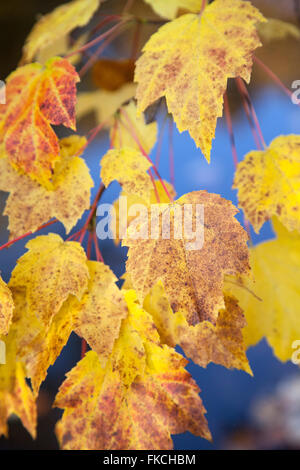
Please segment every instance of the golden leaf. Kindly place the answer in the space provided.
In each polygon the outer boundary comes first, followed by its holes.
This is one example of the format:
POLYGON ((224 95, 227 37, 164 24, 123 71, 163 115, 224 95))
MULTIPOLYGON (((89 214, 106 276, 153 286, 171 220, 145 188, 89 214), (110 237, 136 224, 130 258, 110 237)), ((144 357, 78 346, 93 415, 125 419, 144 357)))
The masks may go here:
POLYGON ((18 261, 11 278, 9 285, 14 288, 21 288, 26 289, 26 297, 29 308, 45 326, 49 326, 53 317, 58 313, 63 304, 70 295, 74 295, 80 300, 87 288, 89 275, 84 251, 80 244, 76 242, 65 242, 57 235, 52 233, 45 236, 40 236, 28 242, 26 246, 28 250, 18 261))
POLYGON ((57 427, 57 435, 63 449, 120 450, 165 449, 172 448, 171 434, 181 433, 187 430, 210 440, 210 435, 204 415, 205 411, 198 393, 198 388, 184 367, 187 361, 172 349, 159 344, 159 336, 154 326, 150 315, 138 305, 135 292, 131 290, 125 293, 129 311, 127 319, 123 321, 119 338, 115 343, 111 357, 103 369, 95 351, 90 351, 67 376, 56 398, 55 405, 65 410, 62 418, 57 427))
POLYGON ((153 165, 144 157, 140 151, 128 147, 124 147, 119 149, 111 149, 105 154, 101 161, 101 171, 100 176, 106 188, 112 181, 117 180, 127 194, 128 193, 133 194, 140 197, 145 200, 149 200, 151 190, 153 187, 150 176, 147 174, 147 170, 153 165))
POLYGON ((16 352, 16 336, 18 333, 12 326, 8 336, 0 338, 6 344, 6 360, 5 364, 0 363, 0 435, 8 436, 8 432, 7 421, 12 414, 16 414, 21 420, 24 426, 34 439, 36 436, 37 414, 35 400, 32 392, 26 381, 26 374, 24 365, 18 360, 16 352))
POLYGON ((255 282, 233 283, 226 283, 226 290, 234 295, 238 300, 241 307, 244 311, 248 325, 244 331, 244 336, 247 346, 253 345, 265 337, 272 348, 276 357, 283 361, 291 360, 293 352, 293 342, 300 339, 300 327, 298 306, 300 302, 299 280, 300 276, 300 237, 298 232, 289 232, 275 219, 274 226, 278 238, 261 243, 250 250, 250 260, 255 282))
POLYGON ((243 339, 242 330, 246 325, 245 318, 241 309, 238 305, 236 299, 225 295, 225 308, 220 311, 215 325, 208 321, 201 322, 194 326, 188 324, 184 315, 179 312, 173 313, 164 291, 162 283, 160 281, 150 292, 145 299, 144 304, 144 309, 152 315, 155 324, 159 332, 162 343, 172 346, 180 345, 186 356, 202 367, 206 367, 211 362, 225 366, 223 367, 241 369, 252 374, 245 352, 246 347, 243 339))
POLYGON ((115 123, 112 127, 110 132, 111 144, 114 148, 131 147, 140 150, 140 146, 148 155, 150 153, 156 142, 157 138, 157 125, 155 121, 146 125, 144 116, 137 117, 137 113, 136 104, 132 101, 121 108, 119 116, 115 116, 115 123))
POLYGON ((209 162, 212 142, 215 132, 217 118, 222 116, 223 100, 228 78, 241 76, 248 84, 252 66, 252 53, 260 44, 255 25, 265 20, 260 12, 247 1, 239 0, 216 0, 207 6, 201 16, 193 14, 186 14, 162 26, 149 40, 144 47, 142 56, 138 60, 136 65, 135 80, 138 84, 136 95, 139 113, 161 97, 165 95, 169 112, 173 114, 174 119, 180 132, 187 130, 209 162))
POLYGON ((117 279, 108 266, 102 263, 89 261, 88 264, 90 274, 90 278, 88 288, 81 300, 74 305, 74 314, 76 319, 74 328, 77 334, 85 339, 93 350, 97 352, 102 365, 110 354, 113 348, 114 343, 119 334, 122 319, 126 317, 128 312, 127 307, 122 294, 115 283, 117 279))
POLYGON ((111 91, 115 91, 121 88, 124 84, 133 82, 134 74, 134 69, 135 65, 133 59, 128 59, 114 60, 106 58, 102 58, 97 61, 93 67, 92 72, 92 79, 95 85, 100 88, 104 90, 111 91))
POLYGON ((6 87, 7 100, 5 105, 1 106, 0 125, 0 143, 2 156, 7 155, 8 161, 16 169, 25 173, 41 184, 47 187, 52 176, 52 170, 56 161, 60 159, 58 139, 51 125, 63 125, 74 130, 76 129, 75 116, 76 85, 79 78, 73 66, 67 60, 56 57, 46 63, 45 67, 37 63, 26 65, 17 69, 7 78, 6 87))
POLYGON ((55 217, 63 223, 67 232, 73 228, 86 210, 90 208, 90 191, 94 184, 85 161, 78 156, 86 143, 86 139, 76 135, 60 140, 60 152, 63 159, 56 163, 52 177, 52 190, 48 190, 25 175, 21 175, 10 166, 6 158, 0 159, 0 189, 10 193, 3 213, 9 217, 10 238, 14 239, 28 232, 33 232, 44 223, 55 217))

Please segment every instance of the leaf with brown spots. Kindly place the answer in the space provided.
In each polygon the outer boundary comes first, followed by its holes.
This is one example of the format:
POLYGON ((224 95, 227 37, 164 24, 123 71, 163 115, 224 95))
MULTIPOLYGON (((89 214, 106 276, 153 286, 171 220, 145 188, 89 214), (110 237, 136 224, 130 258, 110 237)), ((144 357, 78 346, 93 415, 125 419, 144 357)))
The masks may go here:
POLYGON ((210 435, 204 415, 205 410, 198 394, 199 389, 185 368, 186 360, 169 347, 160 345, 158 333, 154 326, 150 315, 138 305, 135 293, 132 289, 124 293, 128 307, 128 315, 122 324, 119 337, 114 346, 113 351, 105 367, 102 367, 97 354, 93 351, 88 352, 72 371, 67 374, 67 378, 61 387, 55 401, 56 406, 65 410, 63 416, 57 427, 57 435, 63 449, 101 450, 105 449, 114 450, 170 449, 174 446, 170 435, 188 431, 210 440, 210 435))
POLYGON ((76 135, 60 140, 60 145, 62 160, 56 163, 52 177, 53 190, 48 190, 27 176, 20 174, 10 166, 6 158, 0 159, 0 190, 10 192, 3 214, 9 217, 10 238, 14 239, 28 232, 33 232, 44 223, 52 218, 56 218, 62 222, 68 232, 75 226, 78 220, 90 206, 90 191, 93 186, 93 182, 86 164, 78 155, 86 143, 86 139, 76 135))
POLYGON ((162 233, 156 230, 152 232, 147 216, 141 217, 140 226, 140 233, 136 233, 136 226, 129 225, 127 239, 122 243, 129 247, 128 258, 126 267, 141 302, 158 280, 162 280, 169 301, 174 312, 180 311, 186 318, 191 326, 205 320, 216 323, 219 311, 225 307, 223 292, 224 274, 248 274, 249 270, 247 239, 247 235, 234 216, 238 210, 230 202, 215 194, 210 194, 205 191, 199 191, 186 194, 172 204, 163 206, 161 216, 158 220, 159 224, 168 217, 170 221, 170 236, 163 238, 162 233), (182 231, 183 226, 187 230, 193 225, 193 232, 182 231), (186 223, 183 218, 183 209, 187 212, 186 223), (204 208, 204 226, 200 209, 204 208), (140 236, 145 238, 148 233, 148 239, 136 238, 140 236))
POLYGON ((14 305, 12 297, 10 290, 6 284, 0 276, 0 335, 7 335, 13 314, 14 305))
POLYGON ((250 80, 253 50, 261 45, 256 30, 256 23, 265 21, 263 16, 250 2, 241 0, 216 0, 208 5, 200 16, 195 14, 186 14, 162 26, 149 40, 144 47, 142 56, 138 60, 136 65, 135 80, 138 84, 136 96, 138 101, 138 110, 141 112, 161 97, 165 95, 169 112, 173 114, 174 119, 180 132, 187 130, 208 161, 210 160, 211 147, 218 117, 222 116, 223 100, 228 78, 241 76, 248 84, 250 80))
POLYGON ((296 135, 288 135, 286 136, 280 136, 273 140, 267 149, 262 151, 252 151, 248 153, 243 161, 239 163, 234 180, 234 188, 238 189, 238 195, 239 205, 243 210, 247 218, 253 226, 257 233, 265 221, 275 216, 290 230, 296 230, 300 231, 300 136, 296 135))
POLYGON ((51 188, 52 171, 56 162, 60 159, 59 141, 51 125, 63 125, 75 130, 76 126, 75 119, 76 84, 79 78, 73 66, 65 59, 55 57, 47 62, 45 67, 37 63, 22 66, 8 76, 6 83, 6 95, 7 99, 0 116, 0 146, 2 156, 7 156, 9 162, 13 167, 29 176, 43 185, 51 188))
POLYGON ((115 148, 130 147, 138 150, 142 149, 149 155, 156 142, 157 138, 157 125, 155 121, 146 125, 144 116, 137 117, 137 112, 136 105, 132 100, 130 103, 122 107, 115 119, 115 121, 111 128, 110 136, 111 140, 111 145, 115 148))
POLYGON ((8 437, 8 432, 7 421, 12 414, 16 414, 21 420, 24 426, 34 439, 36 436, 37 416, 36 405, 32 391, 26 382, 26 370, 24 366, 17 356, 17 347, 16 340, 20 332, 12 325, 9 334, 0 338, 5 345, 5 363, 0 362, 0 438, 2 434, 8 437))
POLYGON ((94 351, 98 353, 99 359, 103 365, 111 353, 115 341, 119 334, 122 319, 126 318, 128 312, 127 307, 122 294, 116 285, 117 278, 109 268, 104 263, 89 261, 88 264, 90 275, 89 285, 87 290, 79 303, 74 299, 72 307, 75 320, 74 329, 79 336, 83 337, 94 351))
POLYGON ((11 278, 9 285, 14 288, 26 290, 26 297, 29 308, 45 326, 49 326, 53 317, 58 313, 63 304, 71 294, 80 300, 86 290, 88 285, 89 273, 86 261, 86 256, 83 249, 79 243, 75 242, 64 242, 60 236, 52 233, 46 236, 39 236, 27 243, 28 252, 23 255, 18 261, 11 278))
POLYGON ((57 40, 66 38, 73 29, 85 26, 90 20, 100 5, 100 0, 75 0, 60 6, 59 6, 50 13, 41 17, 37 23, 35 24, 26 41, 23 51, 22 63, 30 62, 35 58, 37 54, 43 52, 44 49, 54 44, 57 40))
POLYGON ((242 311, 234 297, 225 295, 225 308, 220 311, 217 318, 216 325, 206 321, 201 322, 194 326, 188 324, 184 315, 179 312, 173 313, 166 296, 161 281, 149 293, 144 302, 144 307, 152 316, 161 338, 162 343, 175 347, 177 344, 181 346, 186 356, 202 367, 206 367, 211 362, 222 365, 228 368, 234 368, 243 370, 253 375, 245 353, 246 347, 243 337, 242 330, 246 325, 245 318, 242 311))
POLYGON ((14 300, 16 304, 12 326, 15 332, 16 355, 26 368, 27 375, 31 380, 34 393, 37 394, 41 384, 46 377, 48 368, 53 365, 69 338, 72 331, 74 331, 88 342, 98 354, 103 365, 110 354, 115 340, 119 335, 121 320, 127 316, 127 307, 122 295, 115 283, 117 279, 107 266, 102 263, 92 262, 86 262, 89 269, 90 277, 87 288, 80 302, 74 295, 69 296, 60 309, 53 317, 49 325, 45 325, 37 316, 34 311, 30 308, 25 288, 12 288, 14 300))
POLYGON ((117 180, 126 193, 133 194, 147 201, 149 200, 151 190, 153 187, 150 176, 147 174, 147 170, 151 167, 151 163, 145 158, 141 152, 133 148, 128 147, 124 147, 119 149, 111 149, 105 154, 101 161, 101 178, 106 188, 112 181, 117 180))

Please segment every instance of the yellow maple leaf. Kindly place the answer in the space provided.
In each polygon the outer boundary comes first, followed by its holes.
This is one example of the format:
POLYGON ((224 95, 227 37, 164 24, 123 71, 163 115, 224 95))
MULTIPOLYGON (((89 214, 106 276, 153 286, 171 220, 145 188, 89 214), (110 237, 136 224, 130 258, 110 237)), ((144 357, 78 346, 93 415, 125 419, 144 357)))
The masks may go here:
POLYGON ((211 362, 225 366, 223 367, 241 369, 252 374, 245 352, 246 348, 243 338, 242 330, 246 325, 245 318, 241 309, 238 305, 236 299, 227 295, 225 297, 225 308, 220 311, 215 325, 208 321, 201 322, 194 326, 188 324, 184 315, 179 312, 173 313, 164 291, 163 285, 159 281, 146 297, 143 305, 146 311, 150 313, 159 332, 162 343, 172 346, 180 345, 186 356, 202 367, 206 367, 211 362))
POLYGON ((35 400, 32 392, 26 381, 26 374, 24 365, 18 359, 16 353, 16 341, 15 343, 16 330, 12 327, 8 336, 0 338, 6 345, 6 359, 5 364, 0 364, 0 435, 8 436, 8 432, 7 421, 12 414, 16 414, 21 420, 24 426, 34 439, 36 436, 37 414, 35 400))
POLYGON ((10 192, 3 214, 9 216, 9 224, 10 238, 14 239, 28 232, 33 232, 44 223, 55 217, 63 223, 67 232, 72 229, 83 214, 90 206, 90 191, 94 184, 85 161, 77 156, 86 143, 86 139, 76 135, 60 140, 60 152, 63 159, 56 163, 52 177, 52 190, 48 190, 36 182, 31 180, 28 176, 19 174, 8 162, 6 158, 0 159, 0 190, 10 192))
POLYGON ((31 62, 37 54, 42 52, 45 48, 50 46, 58 40, 67 36, 74 28, 85 26, 90 20, 100 5, 100 0, 73 0, 73 1, 65 4, 58 7, 50 13, 40 18, 40 19, 34 26, 27 39, 23 49, 22 63, 31 62))
POLYGON ((111 144, 114 148, 131 147, 140 150, 140 145, 147 154, 150 153, 157 140, 157 125, 155 121, 146 125, 144 116, 138 117, 136 105, 132 100, 130 103, 122 107, 118 116, 115 117, 115 123, 112 127, 110 132, 111 144))
POLYGON ((300 327, 298 307, 300 300, 299 280, 300 274, 300 237, 298 232, 289 232, 275 219, 274 226, 277 235, 276 239, 261 243, 250 250, 250 260, 255 282, 237 283, 226 283, 226 290, 233 294, 238 300, 241 307, 244 311, 248 325, 244 330, 244 336, 247 346, 253 345, 265 337, 278 358, 283 361, 291 360, 293 352, 292 345, 294 341, 300 339, 300 327))
POLYGON ((75 116, 76 85, 79 78, 74 68, 67 60, 56 57, 47 62, 45 67, 36 63, 20 67, 7 77, 6 86, 7 102, 2 107, 0 118, 0 134, 1 156, 7 155, 8 160, 16 169, 25 173, 41 184, 47 186, 52 176, 52 170, 56 161, 60 159, 58 139, 51 125, 63 125, 74 130, 76 129, 75 116))
POLYGON ((196 145, 200 147, 205 157, 209 161, 212 142, 215 132, 217 118, 222 116, 223 96, 226 89, 228 78, 240 76, 248 83, 250 79, 252 64, 252 52, 261 45, 256 30, 256 23, 265 21, 263 17, 257 9, 248 2, 241 0, 216 0, 207 6, 201 16, 193 14, 186 14, 161 27, 149 40, 144 47, 142 56, 138 60, 136 65, 135 80, 138 84, 136 95, 138 103, 139 112, 143 111, 151 104, 161 97, 165 95, 169 112, 173 114, 174 119, 180 132, 188 130, 196 145))
POLYGON ((294 24, 286 22, 276 18, 268 18, 266 23, 262 23, 258 25, 258 31, 262 41, 267 43, 276 40, 287 39, 285 38, 292 37, 298 40, 300 37, 300 29, 294 24))
POLYGON ((7 335, 13 314, 14 305, 12 297, 10 290, 6 284, 0 276, 0 335, 7 335))
POLYGON ((116 91, 99 90, 79 93, 77 101, 76 114, 78 120, 91 112, 95 114, 97 123, 103 123, 108 128, 113 125, 113 116, 121 106, 135 95, 136 85, 132 83, 129 83, 124 85, 116 91))
POLYGON ((256 232, 258 232, 264 222, 272 217, 276 215, 283 224, 290 230, 296 230, 300 231, 300 175, 300 136, 296 135, 289 135, 287 136, 280 136, 273 140, 267 149, 263 151, 252 151, 246 155, 245 159, 238 165, 234 181, 234 188, 238 189, 238 195, 239 205, 243 210, 247 219, 251 222, 256 232))
POLYGON ((159 15, 165 18, 170 19, 174 19, 180 9, 196 13, 200 11, 204 0, 148 0, 144 0, 149 4, 150 4, 155 12, 159 15))
POLYGON ((28 304, 28 308, 48 327, 52 319, 59 311, 63 304, 70 295, 74 295, 80 300, 87 288, 89 275, 85 254, 83 249, 79 243, 75 242, 64 242, 59 235, 51 233, 45 236, 40 236, 28 242, 26 246, 28 250, 18 261, 12 273, 9 285, 14 288, 21 288, 26 289, 26 296, 28 304))
POLYGON ((225 308, 223 292, 223 279, 225 274, 239 273, 247 274, 249 270, 247 242, 247 235, 234 216, 238 210, 230 202, 215 194, 210 194, 205 191, 197 191, 184 195, 173 204, 165 205, 162 210, 161 221, 170 218, 170 230, 167 238, 161 231, 152 235, 152 222, 141 215, 140 221, 142 237, 131 231, 136 229, 135 223, 129 226, 127 239, 123 241, 124 245, 129 246, 128 259, 125 267, 131 278, 132 284, 137 291, 141 303, 158 280, 162 280, 167 295, 174 312, 181 311, 185 316, 189 324, 194 325, 205 319, 215 324, 220 309, 225 308), (192 210, 183 217, 189 220, 189 224, 182 223, 183 211, 187 211, 186 206, 192 210), (200 205, 204 210, 204 221, 198 211, 200 205), (189 233, 189 225, 194 225, 194 233, 189 233), (148 234, 151 222, 151 236, 148 234), (147 239, 143 234, 148 233, 147 239))
POLYGON ((150 315, 138 305, 135 292, 131 290, 124 293, 128 306, 128 317, 123 321, 119 338, 115 343, 113 351, 105 367, 101 367, 100 359, 94 351, 90 351, 67 376, 66 380, 61 387, 55 401, 55 405, 65 410, 62 418, 57 427, 57 435, 63 449, 109 449, 119 450, 168 449, 172 448, 171 434, 181 433, 187 430, 210 440, 210 435, 204 415, 205 411, 198 393, 199 389, 185 369, 186 360, 172 349, 159 343, 159 336, 154 326, 150 315))
MULTIPOLYGON (((166 192, 160 180, 155 180, 154 185, 155 183, 156 190, 152 186, 149 197, 145 200, 133 194, 129 194, 124 191, 121 191, 119 198, 114 202, 112 210, 113 212, 111 219, 111 229, 114 239, 115 244, 119 244, 121 240, 120 237, 122 235, 119 231, 120 224, 122 225, 121 219, 126 220, 126 226, 128 227, 135 218, 135 216, 130 214, 130 209, 133 205, 138 204, 143 204, 147 206, 147 207, 158 202, 157 195, 160 203, 169 203, 169 197, 166 192), (126 208, 122 208, 121 197, 126 198, 126 208)), ((170 196, 173 198, 177 195, 176 194, 174 187, 166 181, 163 182, 170 196)))
POLYGON ((104 156, 101 161, 101 171, 100 176, 106 188, 112 181, 117 180, 126 193, 134 194, 145 200, 149 200, 151 190, 153 187, 150 176, 147 174, 147 170, 153 165, 146 159, 141 152, 133 148, 127 147, 121 147, 123 148, 109 150, 104 156))

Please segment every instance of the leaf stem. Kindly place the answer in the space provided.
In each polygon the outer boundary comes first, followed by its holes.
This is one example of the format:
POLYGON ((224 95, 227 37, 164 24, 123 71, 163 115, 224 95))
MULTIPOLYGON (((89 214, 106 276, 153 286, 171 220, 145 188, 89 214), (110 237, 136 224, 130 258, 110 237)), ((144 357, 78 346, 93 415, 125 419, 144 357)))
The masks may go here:
POLYGON ((36 231, 32 232, 28 232, 8 242, 1 246, 0 247, 0 251, 4 249, 9 247, 20 240, 21 240, 53 224, 59 221, 56 219, 53 220, 48 222, 40 226, 36 231))

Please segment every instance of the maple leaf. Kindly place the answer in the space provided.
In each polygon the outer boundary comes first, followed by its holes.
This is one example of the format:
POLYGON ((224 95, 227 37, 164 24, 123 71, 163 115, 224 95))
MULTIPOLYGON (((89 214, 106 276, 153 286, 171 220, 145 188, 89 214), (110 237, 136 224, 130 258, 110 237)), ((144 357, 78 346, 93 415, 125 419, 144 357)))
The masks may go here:
POLYGON ((8 333, 11 321, 13 314, 14 305, 12 297, 10 290, 6 284, 0 276, 0 335, 5 335, 8 333))
POLYGON ((283 224, 290 230, 296 229, 300 232, 300 172, 300 136, 296 135, 289 135, 287 136, 280 136, 273 140, 267 149, 263 151, 252 151, 248 153, 243 161, 239 164, 235 175, 234 184, 234 188, 238 189, 238 195, 239 205, 243 210, 247 219, 251 222, 256 232, 258 232, 265 221, 276 215, 283 224))
POLYGON ((83 214, 90 206, 90 191, 94 184, 86 164, 78 155, 86 143, 86 139, 76 135, 60 140, 60 152, 63 159, 56 163, 52 177, 52 190, 48 190, 27 176, 19 174, 8 162, 6 158, 0 159, 0 190, 10 192, 3 214, 9 217, 10 238, 14 239, 28 232, 33 232, 44 223, 52 218, 56 218, 62 222, 68 232, 74 227, 83 214))
POLYGON ((126 304, 115 283, 117 279, 107 266, 102 263, 94 262, 86 262, 90 277, 89 282, 86 290, 80 301, 74 296, 69 296, 60 309, 52 318, 48 325, 44 323, 35 313, 33 309, 29 307, 25 288, 12 288, 12 290, 16 306, 12 325, 16 332, 15 338, 17 358, 25 365, 28 377, 30 377, 34 393, 38 393, 40 385, 46 377, 49 366, 53 364, 68 340, 72 331, 74 331, 86 340, 99 354, 103 363, 111 352, 115 340, 119 335, 121 321, 127 314, 126 304))
POLYGON ((52 319, 58 312, 62 306, 63 302, 71 295, 75 296, 80 300, 87 288, 88 283, 89 273, 86 263, 86 257, 83 249, 79 243, 75 242, 64 242, 59 235, 51 233, 45 236, 40 236, 28 242, 26 246, 28 250, 18 261, 16 266, 13 271, 9 285, 15 288, 21 288, 26 289, 26 294, 28 306, 43 323, 48 326, 52 319))
POLYGON ((111 91, 115 91, 121 88, 125 83, 129 83, 133 82, 134 74, 134 69, 135 65, 133 59, 128 59, 114 60, 106 58, 102 58, 97 61, 93 67, 92 72, 92 79, 94 84, 98 87, 104 90, 111 91))
MULTIPOLYGON (((133 224, 129 226, 127 239, 123 241, 123 245, 129 246, 128 259, 126 265, 126 271, 130 274, 132 283, 138 294, 141 303, 150 290, 161 278, 173 312, 181 311, 185 316, 189 324, 194 325, 204 320, 215 323, 220 309, 224 308, 223 287, 224 274, 241 273, 247 274, 249 270, 247 242, 247 235, 234 216, 238 210, 229 202, 218 195, 210 194, 205 191, 196 191, 185 195, 163 209, 161 219, 165 217, 168 211, 170 215, 170 235, 168 239, 162 237, 161 231, 156 238, 141 239, 131 235, 133 224), (176 239, 175 232, 178 227, 173 226, 179 222, 171 215, 176 206, 181 208, 188 203, 192 209, 191 221, 198 234, 204 229, 204 245, 199 248, 191 249, 187 244, 192 241, 184 234, 176 239), (197 203, 204 206, 204 227, 197 225, 197 203)), ((141 233, 148 232, 148 219, 141 217, 141 233)))
POLYGON ((26 377, 30 378, 34 396, 37 397, 41 383, 45 380, 48 368, 53 365, 68 340, 71 333, 74 329, 74 317, 70 308, 70 303, 68 299, 53 317, 48 326, 40 319, 36 315, 34 311, 29 306, 25 289, 12 287, 12 291, 15 304, 15 310, 12 324, 12 328, 14 335, 16 358, 23 366, 26 371, 26 377))
POLYGON ((39 51, 36 55, 36 61, 42 64, 46 64, 48 60, 55 56, 68 56, 69 62, 73 65, 77 64, 81 60, 82 56, 80 52, 75 54, 75 52, 83 46, 88 42, 88 33, 83 33, 76 39, 72 39, 68 36, 58 37, 55 41, 39 51))
POLYGON ((222 116, 223 100, 228 78, 240 76, 249 83, 252 65, 252 52, 261 45, 255 27, 256 23, 265 21, 259 11, 248 2, 241 0, 216 0, 211 4, 207 6, 201 16, 193 14, 186 14, 161 27, 149 40, 144 47, 142 56, 136 62, 135 80, 138 84, 136 95, 138 103, 139 112, 143 111, 151 104, 161 97, 165 95, 169 112, 173 114, 174 119, 180 132, 188 130, 196 145, 200 147, 205 157, 209 161, 212 142, 215 132, 217 118, 222 116))
POLYGON ((292 37, 296 39, 300 39, 300 29, 295 25, 291 23, 274 18, 268 18, 266 23, 258 24, 258 31, 262 41, 267 43, 276 40, 280 40, 285 39, 289 37, 292 37))
POLYGON ((26 374, 24 365, 18 359, 16 353, 16 342, 15 338, 18 331, 12 326, 8 335, 4 337, 0 337, 5 343, 6 347, 6 364, 0 364, 0 435, 8 436, 8 432, 7 421, 12 414, 16 414, 21 420, 24 426, 34 439, 36 436, 37 414, 35 401, 32 391, 26 382, 26 374))
POLYGON ((248 347, 255 344, 265 336, 276 356, 282 361, 290 360, 293 353, 292 343, 300 338, 300 327, 298 307, 300 300, 299 281, 300 271, 300 237, 298 232, 289 232, 278 221, 274 220, 274 227, 278 238, 261 243, 250 250, 250 261, 255 282, 250 280, 241 282, 226 283, 226 290, 234 295, 238 300, 241 307, 244 311, 248 325, 244 330, 245 343, 248 347))
MULTIPOLYGON (((155 180, 154 182, 156 190, 152 187, 149 195, 146 200, 137 196, 133 194, 126 193, 125 191, 121 191, 119 198, 114 202, 113 207, 114 214, 111 218, 111 230, 114 237, 114 241, 117 246, 120 243, 122 234, 119 231, 120 223, 122 227, 122 218, 126 220, 126 226, 128 227, 135 218, 136 217, 130 214, 130 208, 135 204, 141 204, 145 205, 149 207, 157 202, 157 196, 158 196, 160 203, 168 203, 170 199, 165 190, 160 180, 155 180), (126 197, 126 209, 127 213, 124 212, 121 202, 121 197, 126 197)), ((176 194, 174 187, 166 181, 163 182, 171 198, 175 198, 176 194)))
POLYGON ((3 108, 0 118, 0 142, 2 156, 6 154, 12 166, 28 175, 43 185, 47 186, 52 175, 52 170, 56 161, 60 159, 58 139, 50 124, 55 125, 63 125, 75 130, 75 112, 76 84, 79 78, 73 66, 67 60, 56 57, 50 60, 44 67, 39 64, 30 64, 19 68, 7 77, 6 88, 7 101, 3 108))
POLYGON ((50 13, 41 17, 39 21, 35 24, 27 39, 23 49, 22 63, 31 62, 37 54, 47 47, 49 47, 59 39, 64 38, 75 28, 85 26, 90 20, 100 5, 100 0, 75 0, 73 1, 58 7, 50 13))
POLYGON ((117 180, 124 190, 124 191, 138 196, 145 200, 149 199, 151 190, 153 187, 150 176, 147 174, 147 170, 152 166, 150 162, 143 155, 140 151, 127 147, 121 147, 123 148, 109 150, 103 157, 101 161, 101 171, 100 176, 106 188, 112 181, 117 180))
POLYGON ((76 115, 78 120, 91 112, 95 114, 97 123, 103 123, 104 126, 109 128, 113 123, 113 116, 122 105, 124 103, 131 99, 135 95, 136 85, 132 83, 124 84, 119 90, 113 92, 104 90, 99 90, 80 93, 79 92, 76 109, 76 115))
POLYGON ((174 19, 180 9, 192 12, 200 12, 203 2, 203 0, 167 0, 169 1, 161 0, 144 0, 149 4, 150 4, 155 12, 159 15, 165 18, 170 19, 174 19))
POLYGON ((128 305, 128 317, 123 321, 119 338, 115 343, 113 351, 105 367, 102 367, 98 356, 94 351, 90 351, 67 376, 56 397, 55 405, 65 410, 62 418, 57 427, 57 435, 63 449, 106 449, 117 450, 168 449, 172 448, 171 434, 180 433, 188 430, 209 440, 210 435, 204 415, 205 411, 198 393, 198 387, 184 368, 186 360, 172 349, 159 343, 159 336, 155 328, 150 315, 138 305, 135 292, 131 290, 124 294, 128 305))
POLYGON ((245 318, 241 309, 238 305, 236 299, 225 294, 225 308, 220 311, 215 325, 208 321, 201 322, 194 326, 188 324, 184 315, 179 312, 173 313, 164 291, 163 285, 160 281, 150 292, 146 297, 143 306, 145 310, 151 314, 160 335, 162 343, 174 347, 178 344, 183 350, 186 356, 202 367, 206 367, 211 362, 225 366, 223 367, 241 369, 252 374, 245 352, 246 347, 243 339, 242 330, 246 325, 245 318))
POLYGON ((115 148, 127 147, 134 148, 140 151, 141 147, 149 155, 156 142, 157 138, 157 122, 146 124, 143 116, 138 117, 136 105, 132 100, 130 103, 122 107, 120 111, 119 116, 115 117, 115 123, 112 127, 110 132, 111 144, 115 148))

